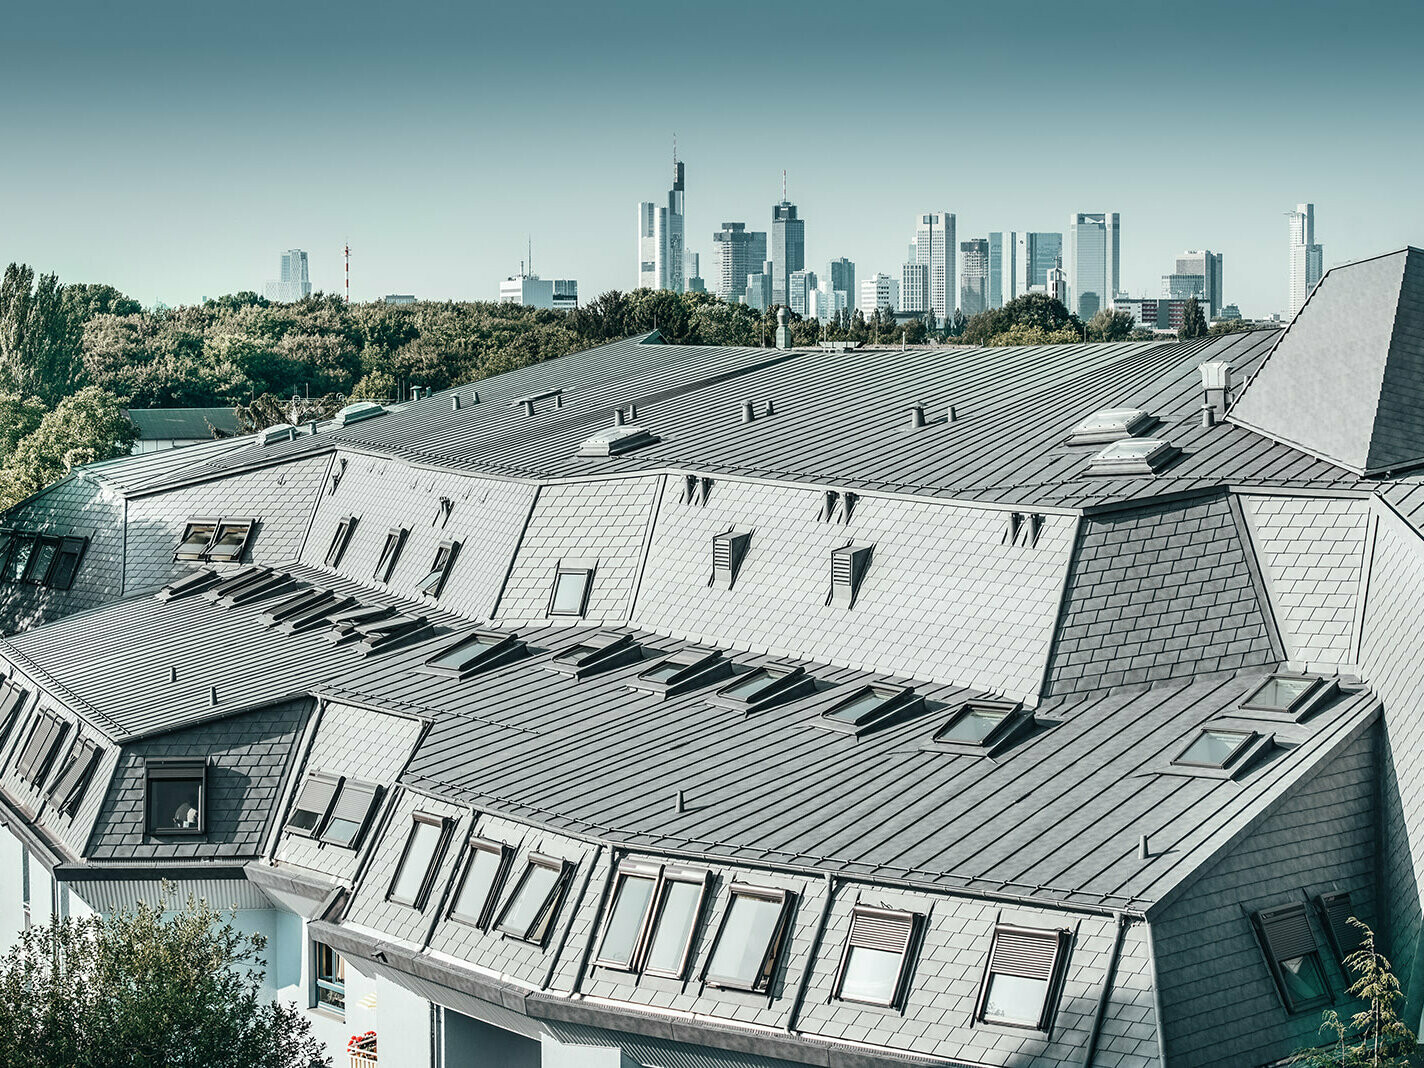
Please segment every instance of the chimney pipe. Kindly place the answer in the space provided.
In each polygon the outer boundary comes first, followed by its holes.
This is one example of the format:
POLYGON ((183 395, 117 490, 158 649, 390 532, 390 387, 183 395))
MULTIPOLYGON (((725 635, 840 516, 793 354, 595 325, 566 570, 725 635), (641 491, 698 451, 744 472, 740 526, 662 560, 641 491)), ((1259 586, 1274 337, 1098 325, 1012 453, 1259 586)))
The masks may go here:
POLYGON ((1138 859, 1143 860, 1150 859, 1152 855, 1150 848, 1148 835, 1142 834, 1139 839, 1138 855, 1138 859))
POLYGON ((218 687, 214 685, 209 687, 209 702, 210 706, 218 706, 218 687))
POLYGON ((675 791, 675 811, 681 813, 686 811, 685 793, 681 788, 675 791))
POLYGON ((1201 406, 1201 426, 1204 428, 1210 428, 1215 426, 1215 406, 1211 404, 1207 403, 1201 406))
POLYGON ((1229 404, 1232 385, 1231 376, 1231 365, 1223 361, 1210 361, 1199 365, 1205 398, 1205 403, 1214 407, 1224 414, 1229 404))
POLYGON ((636 421, 637 417, 637 410, 636 405, 629 405, 628 410, 628 419, 631 421, 636 421))
POLYGON ((950 405, 948 409, 948 422, 952 423, 957 421, 957 413, 955 405, 950 405))
POLYGON ((774 400, 768 398, 766 405, 764 414, 767 416, 771 416, 776 414, 774 404, 774 400))
POLYGON ((626 418, 624 410, 621 408, 616 408, 614 414, 614 426, 622 426, 626 425, 626 418))
POLYGON ((168 672, 168 681, 171 683, 177 683, 177 670, 176 665, 170 665, 168 672))
POLYGON ((914 404, 910 410, 910 426, 912 429, 917 428, 921 428, 925 426, 925 417, 923 405, 919 404, 914 404))
POLYGON ((742 402, 741 419, 742 423, 751 423, 755 418, 755 413, 753 403, 749 401, 742 402))
POLYGON ((461 407, 461 400, 459 394, 454 394, 451 398, 451 405, 452 411, 458 411, 461 407))

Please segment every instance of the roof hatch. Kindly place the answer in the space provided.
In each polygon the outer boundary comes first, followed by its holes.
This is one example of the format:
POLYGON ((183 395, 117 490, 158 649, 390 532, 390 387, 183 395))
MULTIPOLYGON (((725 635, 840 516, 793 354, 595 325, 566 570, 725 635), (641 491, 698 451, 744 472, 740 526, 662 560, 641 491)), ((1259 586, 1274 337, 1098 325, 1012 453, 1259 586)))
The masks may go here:
POLYGON ((1089 473, 1096 475, 1152 475, 1162 470, 1180 455, 1180 451, 1164 439, 1143 439, 1117 440, 1093 456, 1089 464, 1089 473))
POLYGON ((624 425, 620 426, 615 425, 598 431, 584 441, 577 454, 582 457, 607 457, 621 454, 659 441, 658 436, 641 427, 624 425))
POLYGON ((1133 436, 1155 424, 1155 418, 1145 411, 1133 408, 1114 408, 1097 411, 1074 427, 1066 442, 1071 445, 1096 444, 1112 442, 1133 436))

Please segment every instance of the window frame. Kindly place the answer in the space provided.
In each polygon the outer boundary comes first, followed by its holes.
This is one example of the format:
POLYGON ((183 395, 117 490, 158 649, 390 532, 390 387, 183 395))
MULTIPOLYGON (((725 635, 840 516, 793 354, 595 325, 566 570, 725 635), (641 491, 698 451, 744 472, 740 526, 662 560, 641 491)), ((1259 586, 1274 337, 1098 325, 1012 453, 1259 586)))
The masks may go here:
POLYGON ((568 892, 576 865, 562 859, 531 851, 526 859, 525 866, 500 908, 492 929, 516 940, 543 947, 557 925, 558 916, 568 892), (522 929, 506 925, 509 914, 520 897, 536 867, 557 872, 557 877, 527 926, 522 929), (543 925, 542 934, 537 930, 543 925))
POLYGON ((314 938, 311 942, 312 951, 311 975, 312 979, 311 1008, 337 1015, 344 1019, 346 1012, 345 997, 346 993, 345 970, 345 960, 335 948, 314 938), (324 990, 333 993, 340 998, 340 1005, 334 1005, 329 1001, 322 1000, 319 993, 324 990), (323 951, 329 954, 334 963, 330 973, 323 972, 322 964, 323 951), (333 977, 338 966, 341 970, 342 978, 338 981, 333 977))
POLYGON ((411 820, 398 862, 393 870, 385 897, 386 901, 415 909, 421 913, 427 905, 453 829, 453 820, 421 811, 414 811, 411 816, 411 820), (418 826, 435 826, 437 837, 426 870, 412 899, 406 899, 396 896, 396 887, 402 876, 412 848, 417 838, 418 826))
POLYGON ((24 584, 36 586, 46 586, 49 575, 58 557, 62 541, 59 537, 51 535, 36 535, 20 581, 24 584), (47 549, 49 553, 48 558, 43 555, 47 549), (42 558, 45 562, 41 568, 40 564, 42 558))
POLYGON ((313 837, 319 842, 339 848, 354 850, 359 849, 365 833, 370 827, 373 815, 382 800, 383 790, 381 784, 343 776, 340 788, 332 801, 330 809, 323 823, 321 832, 313 837), (342 802, 349 790, 366 796, 361 820, 348 819, 347 821, 356 824, 356 829, 348 842, 331 837, 331 825, 338 817, 342 802))
POLYGON ((786 947, 792 936, 791 919, 797 897, 794 891, 733 882, 729 888, 729 896, 701 973, 702 984, 716 988, 764 995, 772 988, 786 955, 786 947), (779 904, 780 914, 763 951, 761 967, 748 985, 741 977, 716 975, 712 969, 738 897, 747 897, 779 904))
POLYGON ((1241 762, 1262 735, 1245 727, 1200 725, 1188 742, 1171 761, 1173 767, 1213 771, 1228 771, 1241 762), (1240 735, 1239 739, 1228 755, 1219 763, 1185 759, 1186 754, 1208 734, 1225 735, 1240 735))
POLYGON ((821 728, 858 735, 893 722, 903 716, 910 715, 924 707, 924 698, 912 687, 903 687, 877 682, 866 682, 843 695, 818 715, 816 722, 821 728), (835 713, 860 699, 868 690, 881 697, 880 702, 853 720, 833 718, 835 713))
POLYGON ((408 527, 393 527, 388 530, 372 574, 373 581, 389 584, 402 552, 409 534, 408 527))
POLYGON ((146 836, 171 837, 201 837, 207 833, 208 760, 203 757, 145 757, 144 762, 144 824, 146 836), (197 820, 194 827, 188 828, 155 826, 152 809, 153 796, 152 785, 155 780, 196 780, 198 784, 197 820))
POLYGON ((1321 926, 1340 966, 1349 975, 1344 963, 1346 958, 1361 948, 1363 940, 1362 932, 1348 924, 1348 917, 1358 917, 1349 891, 1334 891, 1318 894, 1315 899, 1321 926))
POLYGON ((205 561, 207 551, 221 523, 221 517, 205 517, 199 516, 186 520, 184 530, 173 556, 174 561, 205 561), (201 547, 185 551, 184 547, 188 545, 201 528, 210 528, 201 547))
POLYGON ((707 906, 711 876, 711 870, 664 865, 660 881, 656 890, 648 918, 648 932, 642 943, 639 973, 682 981, 686 977, 707 906), (661 925, 667 897, 673 884, 685 884, 698 886, 697 896, 692 911, 692 920, 682 946, 677 969, 672 971, 650 967, 648 962, 661 925))
POLYGON ((744 673, 734 674, 707 699, 711 705, 749 712, 760 710, 798 698, 814 691, 815 681, 802 666, 766 662, 744 673), (745 695, 732 695, 728 691, 746 685, 757 675, 765 676, 759 687, 745 695))
POLYGON ((618 865, 607 903, 603 910, 598 929, 598 940, 593 962, 598 967, 637 974, 645 945, 651 934, 651 918, 659 902, 663 869, 661 864, 625 860, 618 865), (631 947, 626 959, 606 956, 604 951, 614 913, 625 884, 632 879, 651 881, 652 887, 635 931, 631 947))
POLYGON ((514 848, 502 842, 472 835, 468 840, 461 863, 460 877, 455 885, 446 914, 446 919, 483 931, 489 930, 515 855, 514 848), (476 854, 483 853, 497 855, 497 867, 478 914, 472 918, 457 911, 461 897, 473 868, 476 854))
POLYGON ((219 523, 209 543, 204 559, 213 563, 240 563, 247 550, 256 527, 256 521, 251 519, 233 519, 223 518, 219 523), (219 546, 226 534, 231 531, 240 533, 240 539, 235 546, 219 550, 219 546))
POLYGON ((586 615, 597 568, 596 562, 584 560, 568 561, 561 560, 556 566, 548 600, 546 615, 552 617, 582 618, 586 615), (583 575, 583 586, 579 597, 577 612, 563 609, 556 610, 560 580, 565 575, 583 575))
POLYGON ((45 577, 45 587, 67 592, 72 588, 87 549, 89 540, 87 536, 68 535, 60 539, 60 545, 45 577), (67 574, 63 571, 63 562, 67 559, 72 559, 73 563, 69 567, 67 574))
POLYGON ((959 703, 920 749, 974 756, 995 756, 1015 744, 1034 728, 1036 722, 1033 710, 1024 708, 1021 702, 986 699, 972 699, 959 703), (964 719, 976 715, 994 715, 1000 718, 980 741, 944 738, 945 734, 964 719))
POLYGON ((283 823, 283 832, 319 840, 344 784, 344 777, 310 769, 303 778, 283 823), (325 805, 319 810, 314 807, 303 807, 303 800, 313 785, 330 788, 325 805), (298 812, 312 812, 317 816, 310 830, 294 827, 292 822, 298 812))
POLYGON ((416 592, 432 598, 438 598, 458 557, 461 544, 460 540, 450 539, 439 543, 430 571, 416 583, 416 592))
POLYGON ((422 673, 460 680, 465 679, 523 656, 527 649, 515 632, 499 632, 476 629, 459 633, 454 640, 443 645, 426 657, 416 669, 422 673), (436 664, 437 660, 454 655, 468 646, 479 646, 478 650, 454 665, 436 664))
POLYGON ((643 668, 628 684, 632 688, 669 697, 719 681, 731 673, 731 661, 724 657, 720 649, 698 646, 689 646, 684 648, 662 653, 657 660, 643 668), (666 679, 657 679, 647 677, 666 665, 671 665, 679 669, 666 679))
POLYGON ((6 559, 6 567, 2 580, 9 583, 17 583, 21 582, 37 543, 37 535, 22 531, 15 531, 6 559))
POLYGON ((986 956, 973 1018, 974 1022, 993 1026, 1049 1033, 1058 1009, 1070 946, 1071 932, 1064 929, 1031 928, 1012 924, 996 923, 992 932, 990 945, 986 956), (986 1017, 988 998, 994 976, 1000 974, 1045 982, 1043 1001, 1036 1022, 1031 1023, 986 1017), (995 957, 1001 934, 1054 942, 1053 953, 1047 976, 1023 975, 1008 970, 995 968, 995 957))
POLYGON ((1336 681, 1320 675, 1277 671, 1270 674, 1248 693, 1241 701, 1238 707, 1242 715, 1247 717, 1301 723, 1333 700, 1340 690, 1336 681), (1306 681, 1311 684, 1297 697, 1285 705, 1268 704, 1259 699, 1259 695, 1277 680, 1306 681))
POLYGON ((338 568, 343 557, 349 546, 360 518, 355 515, 347 515, 339 519, 328 547, 324 559, 324 566, 334 569, 338 568))
POLYGON ((642 646, 627 632, 600 631, 583 636, 577 641, 552 655, 546 666, 550 670, 573 677, 576 681, 608 669, 638 662, 642 659, 642 646))
POLYGON ((1334 992, 1327 975, 1319 943, 1309 922, 1309 911, 1304 902, 1291 902, 1284 905, 1258 910, 1251 914, 1252 925, 1282 1005, 1289 1015, 1297 1015, 1315 1010, 1334 1002, 1334 992), (1322 992, 1320 996, 1297 1003, 1291 995, 1281 967, 1290 961, 1314 958, 1313 964, 1322 992), (1301 930, 1309 937, 1310 949, 1287 956, 1291 950, 1301 948, 1301 945, 1276 944, 1273 935, 1273 927, 1287 918, 1298 918, 1301 928, 1295 933, 1298 938, 1301 930))
POLYGON ((908 992, 910 965, 922 928, 923 916, 909 911, 881 908, 857 903, 852 907, 851 920, 832 989, 832 998, 837 1001, 875 1005, 888 1008, 900 1008, 908 992), (889 999, 879 999, 844 994, 844 985, 852 949, 859 948, 886 951, 884 947, 870 944, 868 936, 862 936, 862 941, 856 942, 858 919, 863 916, 884 921, 901 922, 905 924, 904 944, 900 949, 900 960, 889 999))
POLYGON ((30 692, 12 677, 4 681, 0 688, 0 751, 8 743, 11 733, 22 720, 25 705, 30 692))

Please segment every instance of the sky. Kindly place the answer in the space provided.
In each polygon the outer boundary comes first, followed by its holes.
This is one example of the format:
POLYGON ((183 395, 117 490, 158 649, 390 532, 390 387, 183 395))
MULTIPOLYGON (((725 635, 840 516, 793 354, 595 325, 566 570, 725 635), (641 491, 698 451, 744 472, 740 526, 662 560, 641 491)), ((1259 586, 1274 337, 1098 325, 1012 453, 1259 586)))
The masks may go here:
POLYGON ((902 2, 883 9, 836 0, 811 5, 624 3, 301 4, 78 1, 14 6, 0 25, 0 193, 0 261, 26 261, 67 281, 108 281, 143 302, 174 305, 264 285, 287 247, 307 249, 315 287, 341 289, 343 245, 351 245, 351 298, 491 299, 533 245, 534 268, 545 277, 576 277, 582 297, 636 285, 636 204, 666 196, 674 135, 687 171, 687 245, 714 274, 712 232, 726 219, 766 230, 785 168, 788 192, 806 222, 808 267, 848 255, 860 275, 898 271, 917 211, 954 211, 961 240, 999 230, 1064 230, 1073 211, 1119 211, 1122 219, 1122 285, 1135 294, 1156 296, 1176 254, 1188 248, 1223 252, 1225 297, 1253 317, 1286 307, 1286 211, 1311 200, 1327 266, 1424 241, 1424 84, 1413 53, 1424 27, 1424 3, 1196 1, 1190 4, 902 2))

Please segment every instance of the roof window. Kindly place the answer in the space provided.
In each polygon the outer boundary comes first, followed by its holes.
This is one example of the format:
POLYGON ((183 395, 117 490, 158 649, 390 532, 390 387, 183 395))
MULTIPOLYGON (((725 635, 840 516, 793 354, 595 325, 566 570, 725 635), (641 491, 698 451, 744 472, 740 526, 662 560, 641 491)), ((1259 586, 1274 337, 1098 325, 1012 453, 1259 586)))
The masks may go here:
POLYGON ((188 560, 195 561, 205 559, 206 551, 217 528, 217 521, 197 520, 187 522, 182 539, 174 555, 175 560, 188 560))
POLYGON ((0 571, 6 579, 61 590, 70 589, 88 542, 87 537, 34 536, 8 531, 4 536, 6 540, 0 547, 0 571), (22 542, 25 547, 23 554, 15 553, 22 542), (12 562, 4 558, 15 556, 13 569, 7 565, 12 562), (23 564, 19 560, 19 555, 23 555, 23 564))
POLYGON ((145 761, 145 807, 147 831, 153 835, 200 835, 205 834, 207 761, 202 758, 150 758, 145 761))
POLYGON ((389 582, 405 542, 408 532, 405 528, 391 528, 388 532, 373 572, 373 577, 376 581, 389 582))
POLYGON ((313 771, 308 774, 294 803, 284 828, 289 832, 314 838, 323 827, 330 812, 332 804, 342 784, 343 778, 313 771))
POLYGON ((1089 465, 1089 474, 1114 476, 1125 475, 1155 474, 1163 469, 1180 455, 1180 451, 1162 439, 1129 439, 1112 443, 1091 458, 1089 465))
POLYGON ((912 689, 875 684, 868 684, 858 688, 821 714, 818 721, 821 726, 840 732, 858 734, 899 719, 923 708, 923 699, 912 689))
POLYGON ((615 456, 656 443, 660 440, 658 436, 645 428, 631 425, 616 425, 598 431, 583 441, 577 453, 578 457, 595 458, 615 456))
POLYGON ((356 632, 357 627, 378 621, 395 615, 395 609, 388 605, 365 605, 358 602, 346 609, 326 616, 333 632, 328 638, 335 643, 339 643, 353 636, 356 632))
POLYGON ((0 750, 5 745, 18 718, 29 693, 12 678, 0 685, 0 750))
POLYGON ((635 862, 624 862, 619 868, 610 901, 603 921, 601 937, 595 963, 602 966, 628 971, 636 971, 637 954, 658 883, 660 869, 655 865, 640 865, 635 862))
POLYGON ((1033 714, 1024 710, 1019 702, 975 700, 961 704, 935 733, 931 742, 925 748, 948 751, 968 755, 996 755, 1024 735, 1034 724, 1033 714))
POLYGON ((422 910, 427 901, 451 831, 449 820, 417 811, 412 817, 412 823, 396 870, 386 896, 388 901, 422 910))
POLYGON ((87 548, 88 537, 65 537, 60 540, 60 544, 53 561, 42 583, 52 589, 67 590, 71 588, 84 554, 87 548))
POLYGON ((331 620, 359 606, 353 597, 346 595, 340 595, 327 591, 318 591, 326 594, 325 597, 314 598, 304 604, 300 611, 295 611, 271 625, 277 632, 287 634, 300 633, 329 625, 331 620))
POLYGON ((352 779, 342 779, 339 784, 334 802, 324 825, 312 833, 323 842, 343 848, 354 849, 358 847, 381 795, 381 788, 378 784, 352 779))
POLYGON ((487 929, 513 857, 513 851, 502 843, 471 837, 463 872, 449 912, 449 918, 483 930, 487 929))
POLYGON ((35 547, 36 539, 33 535, 15 532, 11 537, 5 562, 4 582, 20 582, 27 570, 30 557, 35 547))
POLYGON ((15 767, 20 777, 35 787, 39 787, 45 780, 57 756, 61 744, 70 726, 62 719, 51 712, 39 711, 32 718, 28 736, 15 767))
POLYGON ((222 580, 222 576, 216 571, 204 569, 192 573, 163 587, 155 596, 164 601, 175 600, 210 589, 222 580))
POLYGON ((441 543, 438 547, 429 572, 416 585, 418 592, 431 597, 438 597, 460 549, 460 541, 450 540, 441 543))
POLYGON ((913 913, 856 905, 852 912, 851 925, 836 977, 833 996, 838 1000, 898 1008, 902 1004, 908 977, 910 953, 922 918, 913 913))
POLYGON ((174 559, 184 561, 205 561, 217 563, 234 563, 240 561, 255 530, 256 521, 252 519, 223 519, 192 519, 186 524, 182 539, 174 554, 174 559))
POLYGON ((708 700, 715 705, 746 711, 755 711, 799 697, 814 691, 815 681, 799 666, 769 664, 734 677, 732 681, 718 689, 708 700))
POLYGON ((343 407, 334 417, 333 422, 338 426, 346 426, 367 419, 385 414, 386 410, 383 405, 372 401, 357 401, 343 407))
POLYGON ((1315 937, 1310 927, 1306 907, 1301 902, 1255 913, 1253 921, 1268 967, 1276 984, 1283 1006, 1292 1014, 1319 1008, 1332 1000, 1315 937))
POLYGON ((1171 762, 1171 767, 1213 777, 1234 778, 1253 762, 1263 749, 1272 742, 1271 736, 1249 730, 1223 726, 1200 728, 1197 734, 1171 762))
POLYGON ((667 656, 642 672, 629 684, 636 688, 670 697, 724 678, 731 672, 731 666, 718 649, 688 648, 667 656))
POLYGON ((596 963, 603 967, 680 979, 684 976, 709 874, 704 870, 626 860, 619 867, 614 892, 604 916, 596 963))
POLYGON ((355 516, 346 516, 338 521, 324 558, 324 565, 330 568, 338 567, 351 539, 359 518, 355 516))
POLYGON ((740 567, 749 547, 751 536, 749 532, 737 532, 730 530, 713 536, 712 555, 712 573, 708 585, 716 589, 729 590, 733 588, 740 567))
POLYGON ((69 752, 49 790, 50 801, 59 812, 72 817, 87 790, 95 771, 100 751, 97 745, 88 740, 78 739, 69 752))
POLYGON ((831 551, 831 587, 825 604, 848 609, 853 607, 864 576, 870 564, 873 546, 857 546, 848 544, 831 551))
POLYGON ((547 615, 583 616, 586 610, 597 561, 587 560, 561 560, 557 566, 551 591, 547 615))
POLYGON ((1013 927, 1000 925, 995 928, 987 966, 974 1017, 979 1021, 1042 1031, 1048 1030, 1061 984, 1067 932, 1013 927))
POLYGON ((631 634, 614 632, 599 632, 587 636, 578 643, 563 650, 553 656, 546 666, 552 670, 581 679, 604 670, 637 662, 642 659, 642 650, 631 634))
POLYGON ((795 895, 785 890, 734 884, 702 978, 707 985, 761 993, 771 986, 788 938, 795 895))
POLYGON ((1317 904, 1326 934, 1342 967, 1349 956, 1362 949, 1364 934, 1358 920, 1348 891, 1321 894, 1317 899, 1317 904))
MULTIPOLYGON (((347 634, 358 638, 357 649, 363 655, 409 643, 424 638, 432 627, 425 616, 397 614, 353 627, 347 634)), ((329 639, 338 645, 347 635, 334 632, 329 639)))
POLYGON ((260 614, 258 618, 263 625, 270 627, 291 618, 301 616, 318 608, 329 609, 338 599, 333 592, 319 587, 310 587, 296 592, 260 614))
POLYGON ((557 858, 531 853, 520 877, 499 915, 495 929, 513 938, 543 946, 552 930, 563 900, 572 881, 575 866, 557 858))
POLYGON ((285 589, 290 584, 290 576, 282 572, 275 572, 265 568, 242 572, 231 580, 222 582, 205 592, 204 597, 223 607, 228 608, 262 599, 285 589))
POLYGON ((1338 682, 1317 676, 1278 673, 1272 675, 1242 701, 1240 708, 1262 718, 1279 719, 1296 722, 1302 721, 1322 708, 1339 693, 1338 682))
POLYGON ((1145 411, 1131 408, 1103 409, 1088 417, 1074 427, 1067 440, 1066 444, 1075 445, 1108 443, 1131 437, 1155 424, 1156 420, 1145 411))
POLYGON ((453 643, 442 647, 425 660, 419 669, 425 673, 463 680, 478 673, 522 657, 526 651, 524 643, 513 633, 475 631, 460 635, 453 643))

